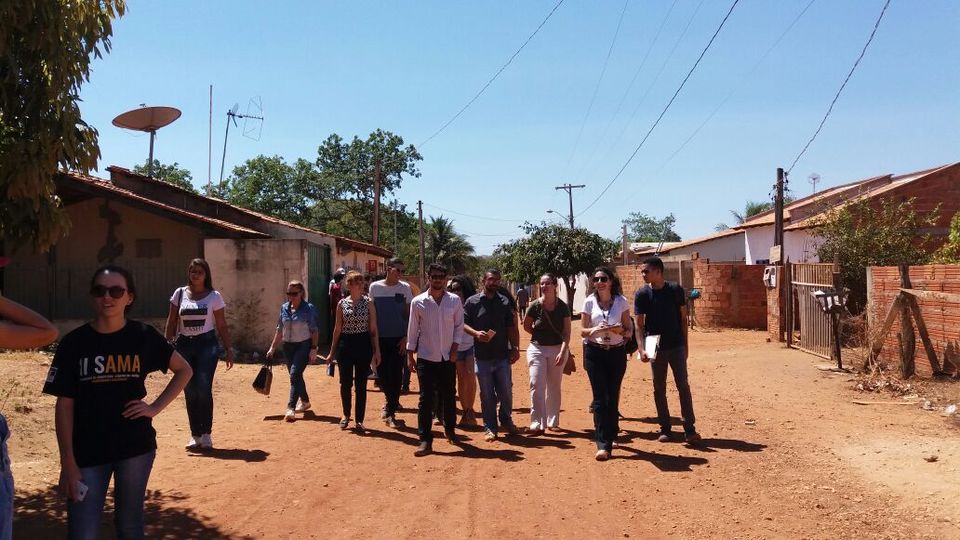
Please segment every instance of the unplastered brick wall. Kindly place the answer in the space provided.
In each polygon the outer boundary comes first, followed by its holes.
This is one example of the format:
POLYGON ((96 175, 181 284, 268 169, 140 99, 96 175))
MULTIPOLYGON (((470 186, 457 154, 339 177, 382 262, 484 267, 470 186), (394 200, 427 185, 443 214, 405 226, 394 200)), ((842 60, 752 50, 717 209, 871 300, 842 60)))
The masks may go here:
MULTIPOLYGON (((920 311, 935 351, 941 372, 960 377, 960 303, 941 300, 917 299, 920 311)), ((893 301, 901 287, 898 267, 870 267, 868 271, 868 303, 870 335, 878 331, 893 301)), ((960 294, 960 265, 909 266, 910 281, 913 289, 960 294)), ((899 317, 886 336, 879 359, 891 365, 899 365, 898 341, 897 336, 900 331, 899 317)), ((916 348, 915 355, 916 375, 930 378, 934 373, 914 322, 916 348)))
POLYGON ((694 266, 693 278, 695 287, 701 290, 701 297, 696 302, 696 323, 705 327, 763 329, 767 328, 767 290, 762 281, 765 266, 730 263, 711 263, 705 259, 699 259, 694 266))
POLYGON ((785 285, 783 281, 783 268, 781 265, 778 269, 779 273, 777 277, 776 287, 766 289, 767 303, 767 329, 771 339, 779 341, 784 341, 786 322, 781 316, 785 302, 785 285))

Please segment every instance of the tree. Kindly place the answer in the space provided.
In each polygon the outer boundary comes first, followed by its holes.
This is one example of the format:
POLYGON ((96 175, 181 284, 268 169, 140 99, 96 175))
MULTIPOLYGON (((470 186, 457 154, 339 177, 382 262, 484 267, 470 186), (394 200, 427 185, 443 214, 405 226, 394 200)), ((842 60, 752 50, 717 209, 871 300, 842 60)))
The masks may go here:
POLYGON ((932 262, 943 264, 953 264, 960 263, 960 211, 952 217, 947 240, 932 256, 932 262))
MULTIPOLYGON (((733 216, 735 225, 740 225, 750 218, 759 214, 774 209, 774 201, 747 201, 742 212, 734 210, 730 210, 731 215, 733 216)), ((715 231, 721 231, 731 228, 725 223, 718 223, 714 228, 715 231)), ((785 195, 784 200, 785 204, 793 202, 793 198, 785 195)))
POLYGON ((473 255, 474 247, 467 241, 465 236, 455 231, 452 221, 442 216, 436 217, 431 216, 427 231, 428 237, 426 241, 428 255, 431 260, 445 264, 450 274, 454 275, 464 273, 470 265, 470 259, 473 255))
POLYGON ((588 272, 605 263, 619 248, 619 243, 602 237, 582 228, 571 229, 563 225, 542 223, 538 225, 527 223, 524 227, 528 237, 498 246, 493 255, 502 265, 502 270, 509 279, 522 283, 532 283, 545 272, 549 272, 564 280, 567 288, 567 301, 571 309, 575 290, 575 279, 578 274, 588 272))
POLYGON ((860 313, 866 304, 866 267, 871 266, 887 266, 905 264, 917 265, 924 264, 931 258, 926 248, 930 240, 929 236, 921 232, 924 228, 934 226, 937 219, 938 209, 921 216, 914 208, 914 199, 898 202, 885 197, 878 202, 867 199, 856 201, 828 214, 814 229, 814 233, 823 240, 816 251, 820 261, 833 261, 835 256, 840 262, 842 285, 850 290, 847 307, 853 313, 860 313))
POLYGON ((666 241, 673 242, 680 241, 681 237, 673 230, 676 220, 675 216, 671 213, 663 218, 658 219, 639 212, 632 212, 625 222, 628 227, 628 236, 632 242, 657 242, 666 241))
POLYGON ((45 250, 67 234, 69 223, 55 192, 54 178, 60 168, 85 173, 95 167, 100 154, 97 139, 98 133, 82 119, 78 105, 80 86, 89 79, 91 57, 98 58, 111 49, 112 20, 123 15, 125 8, 124 0, 72 1, 0 2, 0 195, 0 238, 12 247, 32 242, 37 249, 45 250))
POLYGON ((322 223, 343 220, 342 207, 336 202, 346 200, 356 201, 360 204, 350 205, 350 215, 354 229, 352 236, 372 240, 374 184, 374 175, 377 163, 381 166, 381 196, 392 194, 400 188, 404 175, 417 178, 421 175, 416 163, 423 158, 413 145, 404 146, 403 138, 388 131, 377 129, 364 141, 355 136, 350 143, 345 143, 339 135, 331 134, 319 147, 316 163, 321 183, 332 196, 319 199, 315 219, 322 223))
POLYGON ((310 224, 313 205, 319 200, 321 192, 318 172, 311 162, 301 159, 290 165, 280 156, 269 156, 260 155, 234 168, 225 186, 218 194, 230 203, 294 223, 306 226, 310 224))
MULTIPOLYGON (((192 183, 192 175, 190 171, 179 167, 179 163, 175 162, 171 165, 162 164, 159 160, 155 159, 153 161, 152 173, 154 177, 163 181, 187 190, 193 193, 198 193, 192 183)), ((150 174, 149 159, 142 165, 138 165, 134 167, 133 171, 139 174, 145 175, 150 174)))

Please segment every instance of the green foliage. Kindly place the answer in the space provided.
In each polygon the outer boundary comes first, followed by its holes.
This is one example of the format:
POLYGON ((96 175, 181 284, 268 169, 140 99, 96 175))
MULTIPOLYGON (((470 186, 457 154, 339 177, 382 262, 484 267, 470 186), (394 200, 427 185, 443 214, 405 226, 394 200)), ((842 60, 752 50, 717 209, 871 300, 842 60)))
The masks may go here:
POLYGON ((639 212, 632 212, 625 222, 628 227, 628 236, 631 242, 658 242, 662 241, 673 242, 680 241, 681 237, 673 230, 676 220, 675 216, 672 213, 662 218, 658 219, 639 212))
POLYGON ((498 246, 494 254, 505 276, 510 280, 521 283, 532 283, 544 273, 549 271, 567 282, 568 302, 572 305, 574 290, 574 280, 579 273, 592 271, 596 267, 606 262, 611 255, 616 253, 619 248, 619 243, 606 239, 583 228, 571 229, 563 225, 542 223, 537 225, 527 223, 524 227, 528 237, 498 246))
POLYGON ((470 265, 475 248, 467 241, 465 236, 456 232, 452 221, 442 216, 436 217, 431 216, 430 222, 426 228, 425 249, 425 257, 431 261, 440 262, 447 266, 450 275, 457 275, 465 272, 470 265))
MULTIPOLYGON (((152 170, 153 177, 187 190, 193 193, 198 193, 192 183, 192 175, 190 171, 179 167, 179 163, 175 162, 171 165, 162 164, 159 160, 154 159, 152 170)), ((139 174, 146 175, 150 173, 148 160, 142 165, 138 165, 134 167, 133 171, 139 174)))
POLYGON ((960 263, 960 212, 957 212, 951 220, 948 238, 944 245, 939 248, 932 256, 932 262, 943 264, 955 264, 960 263))
POLYGON ((321 196, 321 186, 319 182, 319 173, 311 162, 299 158, 293 165, 289 164, 280 156, 269 156, 260 155, 235 168, 225 186, 218 194, 230 203, 288 221, 306 226, 311 222, 312 208, 321 196))
POLYGON ((60 168, 85 173, 95 167, 100 155, 96 130, 82 120, 78 103, 81 84, 89 79, 91 57, 98 58, 111 49, 112 19, 123 15, 125 8, 124 0, 70 1, 0 1, 0 195, 0 238, 11 247, 30 243, 44 251, 67 234, 69 223, 55 193, 54 178, 60 168))
POLYGON ((914 199, 899 202, 886 198, 872 204, 870 199, 861 199, 833 212, 818 225, 813 233, 823 239, 816 252, 821 261, 830 262, 836 256, 840 262, 842 285, 849 289, 848 307, 852 313, 860 313, 866 304, 866 268, 870 266, 894 266, 902 264, 919 265, 927 263, 931 256, 925 248, 929 241, 929 235, 922 234, 922 229, 936 224, 938 209, 923 216, 914 209, 914 199))

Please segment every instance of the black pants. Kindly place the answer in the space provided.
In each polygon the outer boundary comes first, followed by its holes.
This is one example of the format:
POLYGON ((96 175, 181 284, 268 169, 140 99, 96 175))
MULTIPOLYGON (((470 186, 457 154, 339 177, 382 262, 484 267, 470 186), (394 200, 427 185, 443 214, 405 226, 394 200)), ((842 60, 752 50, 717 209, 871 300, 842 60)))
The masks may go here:
POLYGON ((668 434, 671 430, 671 419, 666 394, 668 366, 672 373, 678 392, 684 429, 686 434, 695 433, 695 417, 691 392, 688 380, 687 363, 687 346, 658 350, 657 358, 651 363, 653 379, 654 396, 661 432, 668 434))
POLYGON ((337 359, 339 364, 340 380, 340 391, 343 413, 343 417, 351 417, 351 392, 355 390, 356 410, 355 421, 360 424, 364 421, 365 413, 367 386, 367 379, 370 369, 372 354, 371 336, 368 332, 357 334, 341 334, 338 348, 337 359))
POLYGON ((435 408, 435 400, 438 396, 443 408, 443 425, 447 433, 453 432, 456 420, 455 396, 456 374, 456 367, 455 362, 446 361, 436 362, 423 359, 417 359, 417 373, 419 384, 418 433, 420 441, 432 442, 433 435, 431 429, 435 408))
POLYGON ((587 372, 593 396, 593 414, 596 433, 596 443, 598 449, 610 451, 613 443, 619 431, 619 399, 621 386, 626 368, 626 358, 625 347, 621 346, 609 349, 584 345, 584 367, 587 372))
POLYGON ((406 352, 398 350, 398 345, 406 340, 402 337, 380 337, 379 343, 381 358, 381 363, 378 369, 380 387, 385 397, 387 416, 394 416, 398 409, 403 375, 403 368, 406 361, 406 352))

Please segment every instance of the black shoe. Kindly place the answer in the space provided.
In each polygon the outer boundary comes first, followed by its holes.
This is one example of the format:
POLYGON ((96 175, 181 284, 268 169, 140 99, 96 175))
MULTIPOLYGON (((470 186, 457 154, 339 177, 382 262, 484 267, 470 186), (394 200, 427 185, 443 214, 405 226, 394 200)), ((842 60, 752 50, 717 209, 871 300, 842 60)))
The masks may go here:
POLYGON ((694 445, 702 442, 702 438, 696 431, 693 431, 685 433, 685 442, 688 444, 694 445))
POLYGON ((452 430, 446 430, 445 433, 445 437, 450 444, 459 444, 460 440, 459 436, 452 430))
POLYGON ((419 457, 425 456, 432 453, 432 444, 427 441, 422 441, 414 453, 414 456, 419 457))

